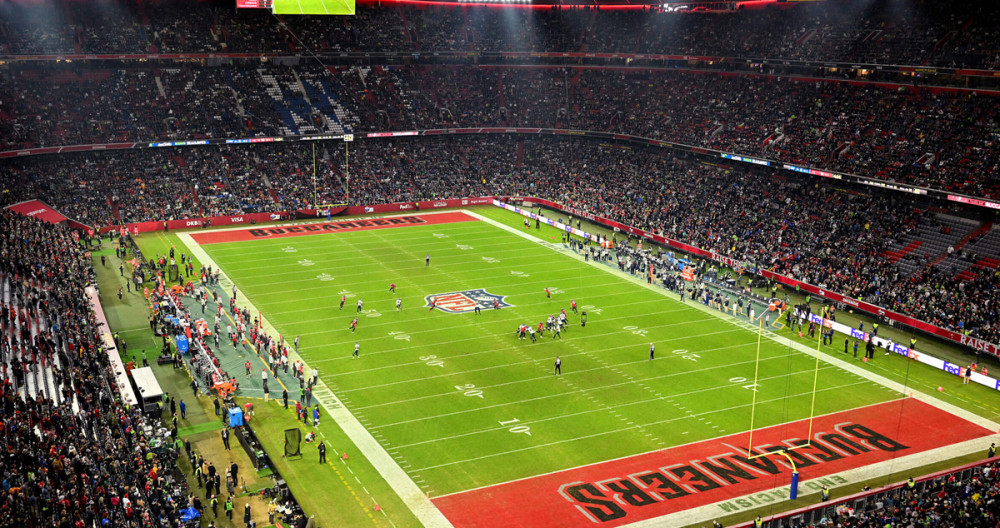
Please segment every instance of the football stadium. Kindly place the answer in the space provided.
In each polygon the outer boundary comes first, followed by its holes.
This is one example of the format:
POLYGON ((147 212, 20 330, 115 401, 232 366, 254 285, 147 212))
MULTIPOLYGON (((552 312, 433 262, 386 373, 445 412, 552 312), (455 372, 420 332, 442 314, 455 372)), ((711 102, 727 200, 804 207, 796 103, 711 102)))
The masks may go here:
POLYGON ((1000 363, 1000 73, 998 5, 914 0, 719 1, 519 0, 248 1, 240 0, 14 0, 0 4, 0 180, 3 186, 0 346, 4 429, 2 525, 37 527, 341 527, 432 528, 996 526, 1000 520, 1000 363))

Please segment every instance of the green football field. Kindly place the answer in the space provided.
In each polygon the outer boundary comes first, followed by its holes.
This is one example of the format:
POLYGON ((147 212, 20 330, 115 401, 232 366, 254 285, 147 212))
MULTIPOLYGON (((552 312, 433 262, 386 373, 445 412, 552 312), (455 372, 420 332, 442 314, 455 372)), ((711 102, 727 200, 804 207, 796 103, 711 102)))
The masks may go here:
MULTIPOLYGON (((534 233, 514 233, 482 220, 454 223, 210 244, 201 246, 285 338, 301 337, 300 355, 425 492, 441 495, 749 430, 755 368, 759 368, 754 427, 758 428, 895 399, 899 394, 821 361, 818 367, 814 357, 764 339, 760 340, 750 324, 735 325, 678 300, 677 296, 604 265, 586 262, 561 245, 540 241, 534 233), (475 314, 429 310, 428 297, 483 289, 511 306, 475 314), (536 324, 565 308, 570 325, 557 340, 548 331, 535 342, 514 335, 519 324, 536 324), (589 314, 585 328, 570 308, 571 299, 589 314), (556 356, 562 359, 562 375, 552 373, 556 356), (649 360, 649 343, 656 344, 656 359, 649 360), (360 358, 352 359, 355 343, 360 344, 360 358), (356 315, 360 320, 353 334, 349 326, 356 315)), ((520 217, 498 210, 481 213, 522 231, 520 217)))
POLYGON ((288 15, 351 15, 355 14, 355 0, 273 0, 272 8, 273 14, 288 15))

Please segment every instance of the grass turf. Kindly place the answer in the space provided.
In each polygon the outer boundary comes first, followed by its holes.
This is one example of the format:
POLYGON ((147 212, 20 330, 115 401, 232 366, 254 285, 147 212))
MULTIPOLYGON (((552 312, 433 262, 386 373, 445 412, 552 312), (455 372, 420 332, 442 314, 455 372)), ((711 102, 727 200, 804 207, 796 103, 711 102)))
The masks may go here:
POLYGON ((353 15, 355 12, 355 0, 273 0, 273 12, 277 14, 300 15, 353 15))
MULTIPOLYGON (((749 428, 757 338, 751 330, 735 327, 664 295, 481 221, 208 245, 203 248, 287 339, 302 336, 301 355, 426 492, 444 494, 713 437, 749 428), (474 314, 450 314, 426 309, 426 296, 481 288, 505 297, 514 307, 474 314), (518 340, 513 332, 520 323, 535 324, 563 308, 570 312, 570 327, 560 339, 518 340), (568 309, 572 298, 590 315, 586 328, 568 309), (395 295, 386 290, 395 281, 404 310, 395 312, 395 295), (563 359, 563 376, 551 374, 556 355, 563 359), (657 344, 658 359, 648 361, 649 342, 657 344), (362 345, 359 360, 350 359, 355 343, 362 345), (361 321, 353 334, 348 325, 356 314, 361 321), (350 296, 342 311, 337 307, 341 296, 350 296), (357 299, 365 300, 362 313, 356 313, 357 299), (431 254, 431 266, 424 265, 424 254, 431 254)), ((814 410, 812 398, 815 359, 767 341, 762 341, 755 428, 888 400, 900 395, 821 362, 814 410)))

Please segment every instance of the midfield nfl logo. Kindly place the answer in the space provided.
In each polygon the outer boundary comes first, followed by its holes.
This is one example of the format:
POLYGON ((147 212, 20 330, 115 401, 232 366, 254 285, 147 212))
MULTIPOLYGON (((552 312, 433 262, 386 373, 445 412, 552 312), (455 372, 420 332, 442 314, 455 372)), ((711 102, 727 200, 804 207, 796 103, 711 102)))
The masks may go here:
POLYGON ((425 297, 425 307, 432 307, 445 312, 455 314, 473 312, 477 304, 482 309, 493 309, 496 303, 501 308, 512 307, 513 305, 505 302, 505 296, 492 294, 483 289, 461 291, 429 295, 425 297))

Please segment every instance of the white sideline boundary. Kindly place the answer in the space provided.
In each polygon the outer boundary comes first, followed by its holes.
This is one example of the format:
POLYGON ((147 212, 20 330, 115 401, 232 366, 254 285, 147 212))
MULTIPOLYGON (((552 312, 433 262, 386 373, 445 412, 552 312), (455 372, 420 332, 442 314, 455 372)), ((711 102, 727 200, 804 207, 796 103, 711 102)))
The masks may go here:
MULTIPOLYGON (((376 470, 425 528, 455 528, 384 448, 346 407, 321 378, 313 389, 313 396, 368 460, 376 470)), ((231 291, 233 283, 224 272, 191 237, 189 233, 177 233, 178 237, 201 262, 220 271, 219 285, 226 291, 231 291)), ((261 313, 261 324, 267 332, 273 335, 279 334, 261 313)), ((260 312, 244 294, 243 300, 238 302, 246 306, 253 312, 260 312)), ((303 361, 294 351, 290 351, 289 359, 303 361)), ((228 230, 246 230, 248 226, 244 226, 228 230)), ((412 216, 410 214, 394 216, 412 216)))
MULTIPOLYGON (((321 379, 313 395, 403 501, 406 506, 426 528, 454 528, 451 524, 399 465, 321 379)), ((1000 442, 1000 433, 897 458, 817 479, 804 480, 799 483, 803 494, 811 493, 809 483, 813 480, 823 481, 838 477, 850 483, 872 480, 882 475, 920 467, 945 458, 953 458, 982 451, 986 442, 1000 442)), ((820 351, 822 361, 897 392, 904 397, 909 392, 914 398, 993 431, 1000 431, 1000 424, 852 364, 820 351)), ((625 525, 638 528, 691 525, 734 513, 723 510, 719 504, 760 496, 780 490, 787 490, 787 485, 760 492, 625 525)), ((552 244, 515 228, 465 209, 456 209, 472 217, 581 262, 587 262, 581 255, 558 244, 552 244)), ((191 237, 189 231, 176 235, 201 262, 220 270, 220 285, 227 291, 231 290, 233 283, 224 272, 191 237)), ((667 290, 599 263, 591 262, 592 266, 668 297, 667 290)), ((762 336, 774 342, 811 356, 817 352, 807 346, 766 331, 762 336)), ((743 327, 749 326, 719 311, 693 301, 688 304, 731 325, 743 327)), ((444 213, 415 212, 376 216, 382 218, 444 213)), ((278 333, 262 314, 262 325, 268 332, 278 333)), ((785 500, 772 497, 772 501, 753 509, 762 509, 785 500)), ((230 231, 252 229, 247 224, 217 231, 230 231)), ((254 311, 258 311, 244 294, 242 303, 254 311)), ((298 221, 276 224, 273 226, 296 225, 309 222, 298 221)), ((323 223, 326 219, 316 218, 312 223, 323 223)), ((290 359, 302 360, 292 351, 290 359)), ((738 511, 752 511, 750 507, 738 511)))
MULTIPOLYGON (((1000 433, 988 436, 893 459, 846 471, 818 479, 806 479, 799 482, 803 494, 815 493, 807 486, 811 480, 828 480, 832 477, 839 477, 853 483, 874 479, 885 474, 913 469, 941 460, 984 451, 988 442, 1000 442, 1000 433)), ((904 398, 910 392, 912 397, 992 431, 1000 431, 1000 424, 922 392, 913 389, 821 351, 820 360, 897 392, 904 398)), ((768 490, 646 520, 623 525, 638 528, 650 528, 666 526, 686 526, 708 521, 734 512, 723 511, 719 504, 757 496, 788 488, 783 486, 768 490)), ((587 262, 581 255, 558 244, 553 244, 471 211, 465 211, 468 215, 583 262, 587 262)), ((597 268, 668 297, 668 292, 663 287, 648 284, 645 280, 598 263, 589 263, 597 268)), ((729 324, 755 330, 752 326, 691 299, 685 304, 712 315, 729 324)), ((789 347, 810 356, 814 355, 816 351, 800 343, 768 331, 762 336, 782 346, 789 347)), ((772 498, 770 504, 781 502, 772 498)), ((752 511, 749 507, 738 511, 752 511)))

